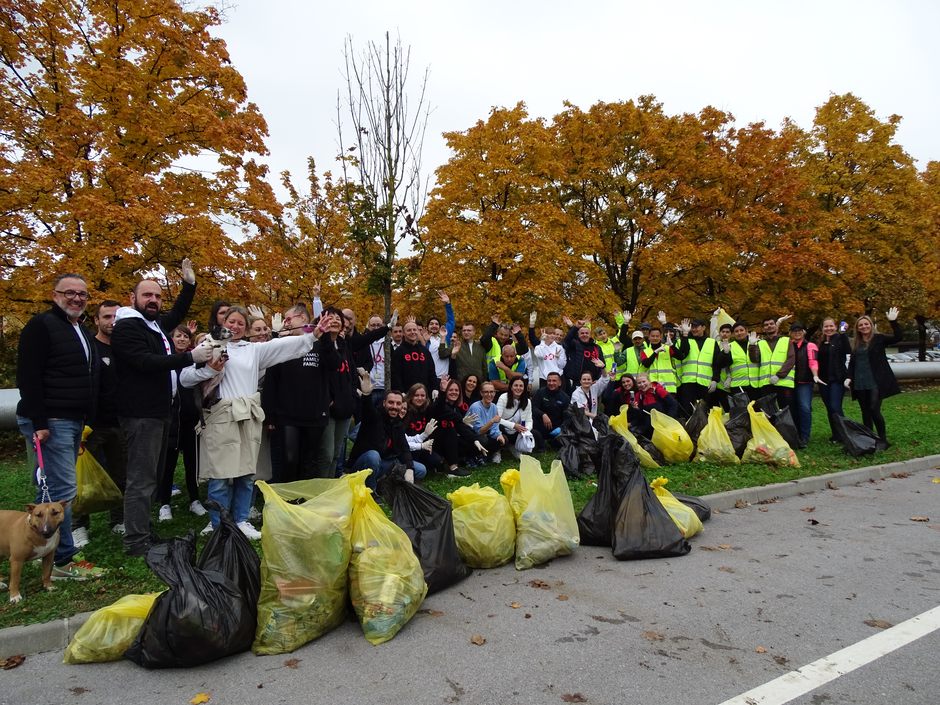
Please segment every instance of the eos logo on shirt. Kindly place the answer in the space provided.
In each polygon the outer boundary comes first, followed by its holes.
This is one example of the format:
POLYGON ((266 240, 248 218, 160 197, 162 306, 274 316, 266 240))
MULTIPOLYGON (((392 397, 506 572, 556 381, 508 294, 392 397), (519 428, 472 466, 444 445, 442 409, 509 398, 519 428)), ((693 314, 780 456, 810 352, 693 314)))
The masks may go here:
POLYGON ((592 358, 596 359, 599 357, 596 349, 590 352, 586 350, 583 355, 587 358, 592 358))
POLYGON ((425 357, 424 353, 420 352, 413 353, 406 353, 404 356, 405 361, 425 361, 425 357))
POLYGON ((545 355, 544 360, 547 361, 551 361, 557 358, 556 357, 553 352, 552 353, 550 352, 545 355))

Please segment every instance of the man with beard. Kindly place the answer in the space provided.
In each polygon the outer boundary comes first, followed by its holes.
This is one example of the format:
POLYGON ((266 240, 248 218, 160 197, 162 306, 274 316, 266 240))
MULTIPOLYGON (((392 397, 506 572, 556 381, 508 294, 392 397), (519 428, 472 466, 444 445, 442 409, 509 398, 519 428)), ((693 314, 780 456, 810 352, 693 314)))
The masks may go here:
POLYGON ((139 281, 130 296, 130 305, 117 310, 111 343, 118 370, 118 415, 127 446, 127 463, 124 519, 125 527, 124 547, 128 555, 145 556, 156 537, 152 535, 151 502, 165 459, 173 398, 177 392, 177 376, 172 372, 197 363, 206 362, 211 354, 210 346, 201 346, 183 353, 174 353, 168 338, 174 328, 184 321, 195 292, 195 277, 190 259, 182 260, 183 283, 178 297, 171 311, 161 317, 162 291, 158 282, 146 280, 139 281))

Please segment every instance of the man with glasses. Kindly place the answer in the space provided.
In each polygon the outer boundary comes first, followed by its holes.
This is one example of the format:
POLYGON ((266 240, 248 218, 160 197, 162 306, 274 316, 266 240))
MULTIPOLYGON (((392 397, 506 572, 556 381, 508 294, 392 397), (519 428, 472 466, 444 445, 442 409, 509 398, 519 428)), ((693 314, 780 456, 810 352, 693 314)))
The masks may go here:
MULTIPOLYGON (((33 317, 23 328, 18 347, 17 382, 21 397, 16 410, 18 427, 29 445, 40 444, 49 498, 43 498, 42 487, 37 493, 37 503, 74 500, 77 492, 76 464, 85 422, 94 419, 99 383, 99 368, 93 338, 84 325, 84 313, 89 296, 86 282, 81 274, 62 274, 56 281, 52 293, 53 304, 50 309, 33 317)), ((52 573, 52 580, 97 578, 105 571, 87 562, 72 541, 71 508, 67 505, 60 528, 52 573)))

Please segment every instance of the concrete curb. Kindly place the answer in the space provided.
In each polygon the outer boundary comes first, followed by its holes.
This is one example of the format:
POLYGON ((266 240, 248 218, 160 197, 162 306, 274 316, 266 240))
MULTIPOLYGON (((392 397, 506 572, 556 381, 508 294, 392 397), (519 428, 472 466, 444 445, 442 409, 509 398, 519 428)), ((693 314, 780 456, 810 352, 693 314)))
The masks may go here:
MULTIPOLYGON (((940 454, 901 462, 860 468, 781 483, 729 491, 702 497, 715 510, 723 511, 734 508, 735 502, 739 500, 748 503, 755 504, 763 500, 785 498, 825 489, 830 481, 838 486, 888 477, 893 473, 911 473, 930 469, 940 464, 940 454)), ((64 649, 92 613, 87 611, 69 618, 44 623, 0 629, 0 659, 19 654, 28 655, 64 649)))

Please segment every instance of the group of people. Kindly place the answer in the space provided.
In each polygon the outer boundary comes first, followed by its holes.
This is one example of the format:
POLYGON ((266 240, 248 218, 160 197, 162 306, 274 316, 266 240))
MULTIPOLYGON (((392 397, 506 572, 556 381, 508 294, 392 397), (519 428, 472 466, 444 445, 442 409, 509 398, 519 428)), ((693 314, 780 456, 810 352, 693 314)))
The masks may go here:
MULTIPOLYGON (((268 318, 261 309, 216 301, 203 335, 194 321, 184 324, 197 287, 192 264, 183 260, 181 288, 170 312, 162 312, 162 286, 148 279, 136 283, 126 306, 109 299, 95 306, 95 333, 84 322, 89 293, 82 274, 60 275, 52 292, 53 306, 25 324, 19 343, 17 423, 28 441, 41 444, 50 500, 72 500, 77 492, 75 467, 85 423, 93 429, 85 444, 124 493, 124 504, 109 515, 112 531, 123 534, 126 553, 141 557, 158 541, 151 511, 158 506, 158 520, 172 517, 169 504, 179 453, 183 455, 190 512, 203 516, 198 481, 208 480, 208 497, 226 507, 247 537, 261 538, 252 520, 255 479, 279 482, 332 477, 370 467, 370 487, 395 464, 403 465, 408 480, 419 480, 432 471, 463 479, 473 467, 555 445, 569 405, 581 407, 589 418, 626 411, 634 431, 650 435, 649 411, 655 408, 677 418, 688 414, 701 398, 726 406, 730 394, 776 395, 781 405, 790 405, 803 442, 809 437, 811 392, 817 384, 831 418, 842 413, 842 392, 849 387, 861 404, 865 422, 885 434, 880 400, 898 391, 883 349, 901 339, 896 308, 887 313, 895 335, 880 335, 869 317, 860 317, 851 340, 837 330, 834 319, 824 320, 818 342, 807 342, 802 325, 791 323, 788 338, 778 332, 785 318, 763 320, 761 340, 743 321, 721 326, 697 318, 672 325, 660 311, 658 326, 643 323, 631 333, 628 312, 615 312, 616 336, 588 320, 561 319, 568 328, 536 327, 537 313, 530 314, 528 333, 495 317, 478 340, 473 322, 464 322, 458 335, 450 298, 440 290, 446 320, 371 316, 361 332, 354 311, 322 305, 317 284, 310 310, 303 302, 268 318)), ((102 574, 79 550, 87 540, 88 517, 71 516, 67 509, 55 558, 54 578, 86 578, 102 574)), ((208 533, 220 522, 216 512, 209 511, 208 533)))

